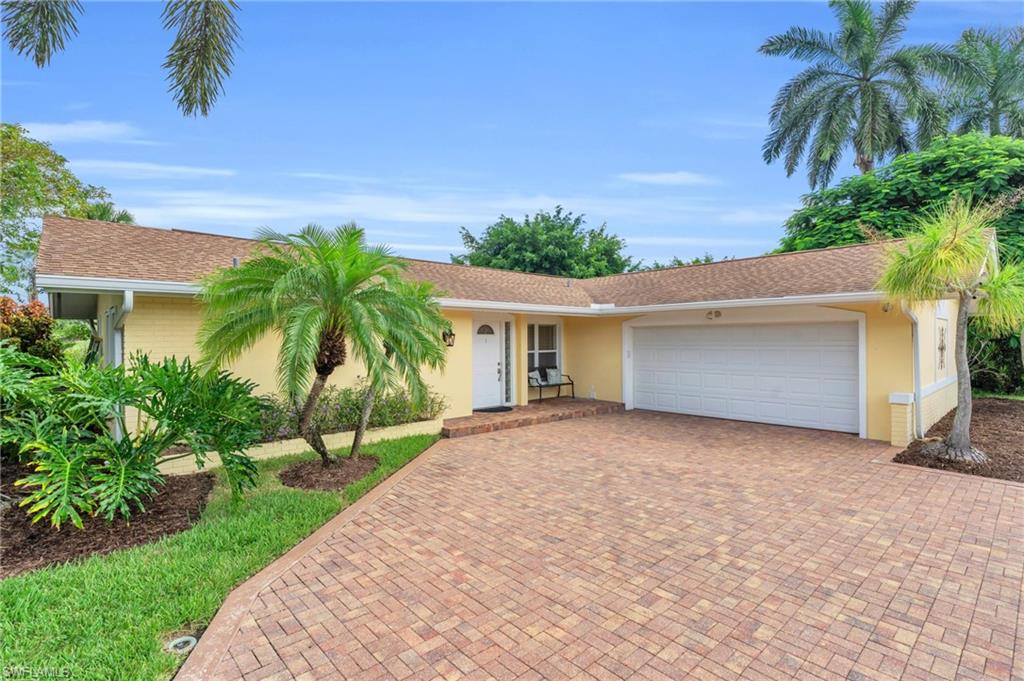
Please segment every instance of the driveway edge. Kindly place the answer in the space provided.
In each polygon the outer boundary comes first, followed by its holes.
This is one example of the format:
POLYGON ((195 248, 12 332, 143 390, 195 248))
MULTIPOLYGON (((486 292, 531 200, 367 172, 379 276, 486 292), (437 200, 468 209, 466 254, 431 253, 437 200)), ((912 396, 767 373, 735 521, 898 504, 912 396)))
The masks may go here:
POLYGON ((250 610, 254 601, 261 591, 317 546, 325 541, 337 530, 389 492, 406 477, 411 474, 442 447, 445 440, 438 440, 415 458, 324 524, 300 542, 260 571, 233 589, 220 607, 196 645, 174 677, 174 681, 199 681, 212 677, 217 665, 224 657, 238 631, 241 620, 250 610))

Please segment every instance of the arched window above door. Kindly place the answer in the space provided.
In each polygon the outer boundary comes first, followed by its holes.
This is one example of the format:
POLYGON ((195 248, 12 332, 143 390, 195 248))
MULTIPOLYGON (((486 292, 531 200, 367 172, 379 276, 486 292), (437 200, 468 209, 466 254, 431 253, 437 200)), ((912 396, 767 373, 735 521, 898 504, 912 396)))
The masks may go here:
POLYGON ((494 335, 495 333, 492 327, 488 324, 483 324, 478 328, 477 333, 479 335, 494 335))

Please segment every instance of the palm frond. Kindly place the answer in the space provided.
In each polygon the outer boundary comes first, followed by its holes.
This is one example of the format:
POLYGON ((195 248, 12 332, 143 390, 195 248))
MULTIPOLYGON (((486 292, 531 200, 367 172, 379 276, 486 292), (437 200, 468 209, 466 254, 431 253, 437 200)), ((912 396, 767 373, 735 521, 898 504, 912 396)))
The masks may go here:
POLYGON ((3 1, 3 11, 4 37, 11 50, 21 55, 30 55, 36 66, 41 68, 49 64, 54 53, 62 51, 67 41, 77 35, 78 29, 76 15, 82 13, 82 3, 78 0, 35 0, 31 1, 3 1))
POLYGON ((164 62, 171 91, 180 110, 186 115, 207 115, 219 96, 223 93, 223 81, 230 74, 239 33, 235 14, 239 5, 233 0, 170 0, 165 6, 163 13, 164 29, 178 31, 164 62))
POLYGON ((799 27, 792 27, 785 33, 770 37, 760 46, 759 52, 769 56, 787 56, 794 59, 802 60, 821 59, 842 61, 842 55, 839 46, 833 37, 821 31, 799 27))
POLYGON ((1024 266, 1013 262, 1003 264, 997 273, 991 274, 981 287, 982 294, 978 301, 977 323, 982 326, 992 335, 996 337, 1021 332, 1024 327, 1024 266))

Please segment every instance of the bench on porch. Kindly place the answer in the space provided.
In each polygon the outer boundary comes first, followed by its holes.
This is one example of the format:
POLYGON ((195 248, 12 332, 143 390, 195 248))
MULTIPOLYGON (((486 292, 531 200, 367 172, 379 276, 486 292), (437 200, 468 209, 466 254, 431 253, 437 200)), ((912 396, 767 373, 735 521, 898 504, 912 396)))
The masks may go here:
POLYGON ((554 378, 548 374, 548 370, 533 370, 528 373, 528 386, 538 389, 538 401, 543 402, 543 388, 557 387, 558 390, 557 397, 561 397, 561 391, 562 387, 571 387, 571 396, 575 399, 575 390, 574 383, 570 375, 556 372, 558 380, 548 380, 554 378))

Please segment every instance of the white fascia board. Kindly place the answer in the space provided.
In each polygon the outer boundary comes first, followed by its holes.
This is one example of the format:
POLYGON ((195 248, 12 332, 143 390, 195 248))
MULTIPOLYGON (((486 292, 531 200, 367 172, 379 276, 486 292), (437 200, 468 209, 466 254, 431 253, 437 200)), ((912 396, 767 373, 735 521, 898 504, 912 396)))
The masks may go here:
MULTIPOLYGON (((437 299, 441 307, 451 309, 484 310, 575 316, 613 316, 696 309, 808 304, 822 305, 878 301, 884 297, 880 291, 861 292, 707 301, 631 306, 616 306, 612 304, 595 304, 591 307, 518 303, 512 302, 446 298, 437 299)), ((138 293, 151 293, 195 295, 201 291, 197 283, 53 275, 39 274, 36 279, 38 286, 49 291, 103 292, 132 290, 138 293)))
POLYGON ((77 292, 116 292, 130 290, 139 293, 157 293, 195 295, 200 292, 200 286, 194 283, 186 282, 171 282, 161 281, 69 276, 40 274, 36 276, 36 285, 50 292, 72 291, 77 292))
POLYGON ((571 306, 543 305, 538 304, 528 305, 519 303, 443 298, 439 299, 440 305, 444 308, 487 310, 504 310, 508 311, 581 316, 615 316, 684 310, 787 305, 821 305, 880 301, 885 297, 881 292, 856 292, 850 293, 825 294, 748 299, 722 300, 619 307, 612 304, 595 304, 588 308, 571 306))

